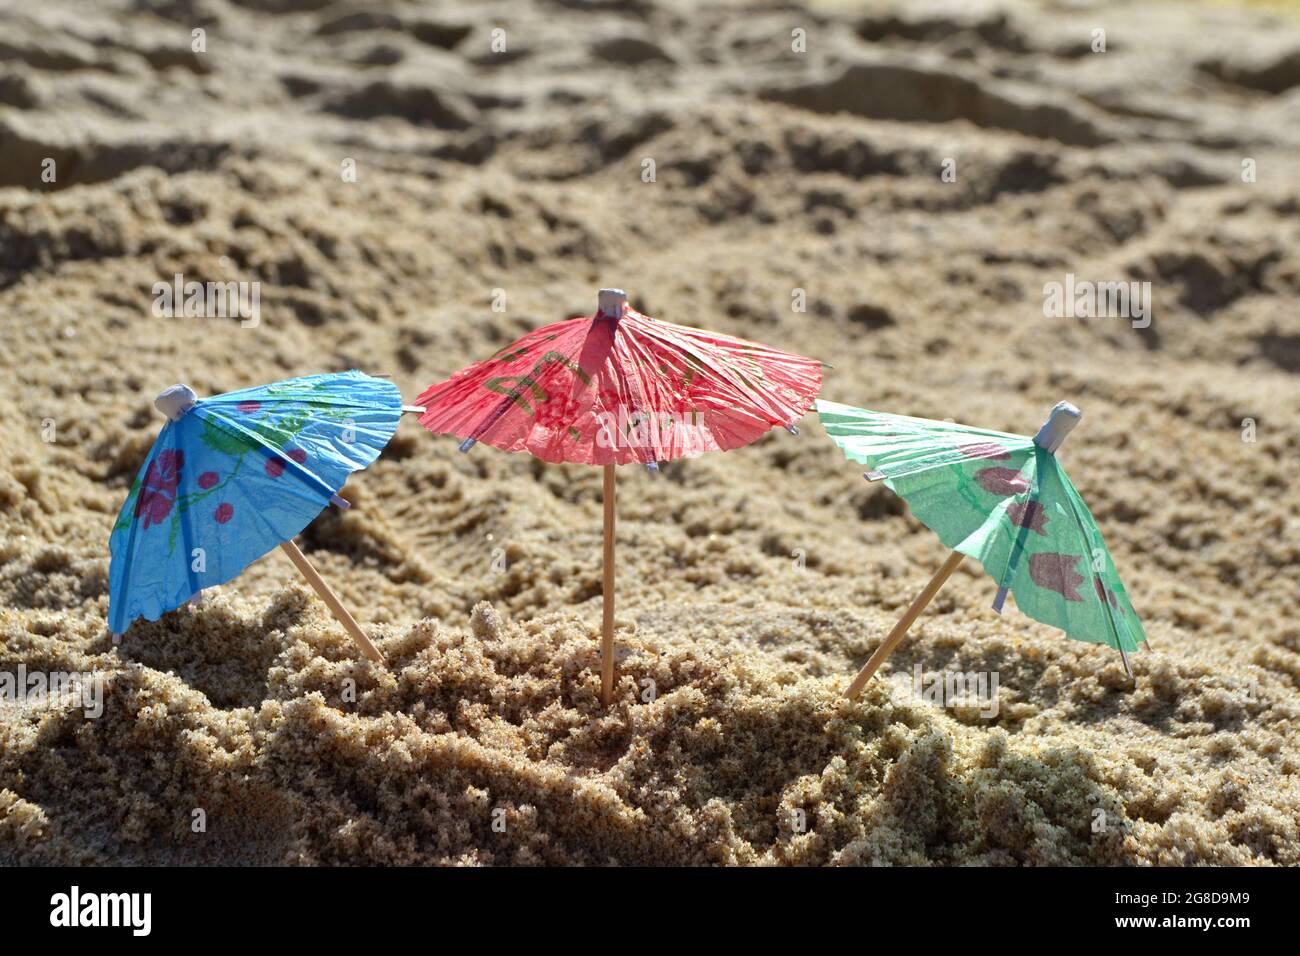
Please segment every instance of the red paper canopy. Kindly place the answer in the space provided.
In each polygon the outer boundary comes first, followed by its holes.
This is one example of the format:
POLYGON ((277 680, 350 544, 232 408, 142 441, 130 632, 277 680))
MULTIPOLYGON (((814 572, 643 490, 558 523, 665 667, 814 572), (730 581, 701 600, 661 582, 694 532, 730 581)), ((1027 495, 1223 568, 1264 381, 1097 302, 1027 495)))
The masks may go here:
POLYGON ((526 451, 545 461, 596 464, 652 463, 745 446, 774 426, 792 427, 810 406, 822 384, 821 362, 741 339, 660 321, 627 308, 621 296, 601 299, 606 311, 557 323, 533 331, 486 360, 460 370, 447 381, 430 386, 416 402, 426 408, 419 421, 433 433, 449 433, 466 440, 462 449, 480 441, 511 452, 526 451))

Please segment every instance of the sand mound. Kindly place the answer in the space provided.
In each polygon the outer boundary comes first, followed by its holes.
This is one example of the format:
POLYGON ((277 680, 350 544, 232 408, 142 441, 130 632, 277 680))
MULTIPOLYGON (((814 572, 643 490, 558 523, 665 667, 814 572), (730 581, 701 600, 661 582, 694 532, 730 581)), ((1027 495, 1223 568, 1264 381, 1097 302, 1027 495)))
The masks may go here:
MULTIPOLYGON (((1296 802, 1261 802, 1228 767, 1172 797, 1167 787, 1183 768, 1167 748, 1142 745, 1203 724, 1224 761, 1280 760, 1283 773, 1297 768, 1278 752, 1282 714, 1219 683, 1207 668, 1146 668, 1143 691, 1125 695, 1122 672, 1077 654, 1066 666, 1012 662, 1019 650, 1000 646, 1019 686, 1034 686, 1039 700, 1011 705, 993 729, 973 709, 948 715, 918 700, 900 683, 878 682, 854 705, 837 697, 834 681, 806 677, 796 665, 777 666, 710 653, 705 642, 669 649, 630 636, 624 643, 617 708, 601 712, 592 630, 562 616, 509 625, 486 602, 475 607, 468 629, 446 629, 431 620, 379 632, 391 671, 358 662, 300 590, 287 590, 257 619, 245 620, 221 599, 159 625, 138 626, 117 654, 137 660, 111 672, 102 719, 60 714, 5 730, 6 775, 21 786, 3 791, 0 837, 8 862, 473 863, 967 863, 1295 862, 1296 802), (1020 740, 1027 721, 1043 728, 1070 722, 1126 735, 1126 751, 1111 754, 1076 736, 1029 748, 1020 740), (194 810, 205 811, 207 831, 191 833, 194 810), (1098 810, 1112 822, 1101 835, 1092 832, 1098 810), (1186 686, 1200 687, 1194 702, 1179 698, 1186 686)), ((25 659, 70 666, 64 634, 26 638, 25 659)))

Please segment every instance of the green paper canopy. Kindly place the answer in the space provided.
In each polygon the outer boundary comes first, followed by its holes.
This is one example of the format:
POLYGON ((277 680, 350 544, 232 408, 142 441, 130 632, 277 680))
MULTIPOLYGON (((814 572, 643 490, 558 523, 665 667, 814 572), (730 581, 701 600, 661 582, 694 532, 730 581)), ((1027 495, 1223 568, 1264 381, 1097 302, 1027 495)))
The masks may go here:
POLYGON ((821 400, 815 406, 827 433, 849 459, 872 467, 867 478, 880 480, 906 500, 914 516, 935 532, 946 546, 979 561, 1000 586, 993 607, 1000 612, 1007 591, 1014 593, 1017 606, 1032 618, 1063 630, 1070 639, 1109 645, 1123 651, 1134 651, 1147 638, 1091 513, 1053 453, 1054 442, 1033 438, 945 422, 887 414, 821 400))

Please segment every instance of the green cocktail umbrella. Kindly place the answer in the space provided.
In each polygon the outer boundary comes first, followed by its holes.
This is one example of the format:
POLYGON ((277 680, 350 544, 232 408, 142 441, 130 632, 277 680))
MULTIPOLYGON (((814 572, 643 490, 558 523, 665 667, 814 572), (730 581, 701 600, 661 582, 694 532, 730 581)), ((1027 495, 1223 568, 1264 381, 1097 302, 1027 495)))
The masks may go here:
POLYGON ((1056 457, 1056 451, 1082 414, 1070 403, 1060 402, 1034 438, 944 422, 887 414, 821 400, 815 406, 827 433, 849 459, 869 465, 868 480, 880 480, 906 500, 914 516, 934 531, 953 553, 855 679, 847 694, 855 698, 965 555, 977 559, 1000 586, 992 607, 1000 612, 1008 591, 1014 593, 1017 606, 1032 618, 1064 630, 1069 638, 1118 648, 1128 675, 1133 676, 1126 654, 1147 639, 1091 513, 1056 457))

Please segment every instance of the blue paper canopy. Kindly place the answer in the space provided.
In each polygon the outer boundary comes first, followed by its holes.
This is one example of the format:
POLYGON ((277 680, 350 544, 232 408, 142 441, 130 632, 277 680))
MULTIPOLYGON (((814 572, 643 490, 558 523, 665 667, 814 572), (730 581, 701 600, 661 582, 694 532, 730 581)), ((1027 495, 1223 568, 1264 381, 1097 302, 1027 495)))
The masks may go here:
POLYGON ((199 399, 185 385, 166 390, 157 403, 172 419, 163 428, 133 484, 111 535, 109 629, 122 634, 137 616, 153 620, 186 602, 203 589, 232 580, 249 564, 302 531, 336 495, 351 474, 374 461, 394 434, 403 409, 397 387, 388 381, 351 371, 308 376, 199 399))

